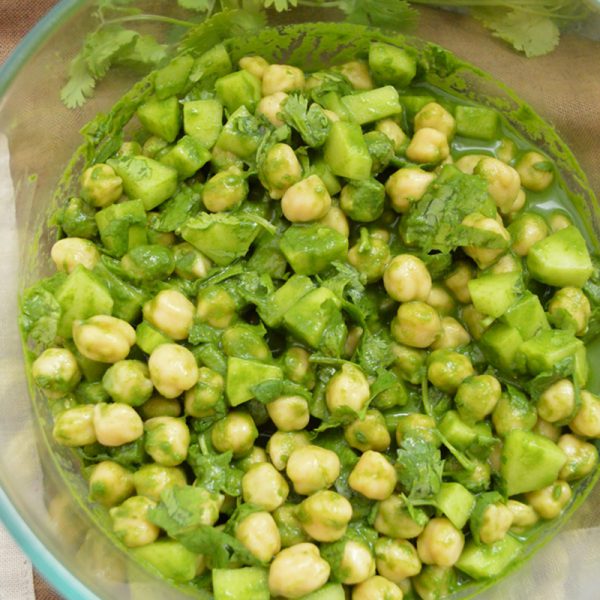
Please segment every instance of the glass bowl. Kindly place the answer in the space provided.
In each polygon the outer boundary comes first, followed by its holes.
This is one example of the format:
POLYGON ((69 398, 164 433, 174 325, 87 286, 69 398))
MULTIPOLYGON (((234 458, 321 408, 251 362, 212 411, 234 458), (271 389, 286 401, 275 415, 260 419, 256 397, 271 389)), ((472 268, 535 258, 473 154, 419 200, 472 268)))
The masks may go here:
MULTIPOLYGON (((190 589, 173 587, 131 560, 107 532, 106 515, 88 502, 86 485, 78 474, 78 463, 69 451, 56 447, 51 435, 51 416, 44 402, 30 393, 17 326, 17 297, 24 287, 51 271, 48 250, 53 231, 46 223, 53 202, 60 201, 53 194, 65 167, 81 141, 79 129, 99 112, 106 112, 138 77, 121 70, 99 85, 95 97, 79 110, 64 109, 59 97, 69 59, 80 49, 84 35, 92 28, 92 1, 63 0, 33 29, 0 72, 0 323, 0 448, 0 519, 50 584, 69 600, 152 599, 172 600, 191 597, 190 589)), ((600 192, 600 171, 595 166, 600 148, 600 136, 588 129, 600 100, 597 66, 599 43, 573 35, 565 36, 556 53, 536 60, 520 57, 465 16, 423 8, 417 35, 445 46, 498 78, 502 83, 471 70, 464 75, 475 98, 497 104, 517 128, 521 107, 512 89, 534 105, 546 119, 554 123, 557 134, 567 141, 589 178, 592 187, 574 165, 559 136, 547 136, 545 145, 584 206, 584 224, 596 239, 600 238, 599 213, 594 194, 600 192)), ((477 597, 482 599, 507 598, 592 600, 600 587, 600 516, 595 508, 600 500, 600 490, 597 486, 571 517, 562 531, 528 562, 477 597)), ((295 11, 271 17, 277 22, 292 23, 340 19, 338 12, 326 10, 295 11)), ((174 1, 137 2, 163 12, 173 9, 174 1)), ((600 374, 593 367, 591 389, 600 392, 600 374)), ((350 42, 353 30, 340 27, 339 36, 350 42)), ((438 83, 451 87, 459 84, 443 76, 438 83)), ((590 356, 600 357, 600 344, 595 345, 590 356)), ((280 60, 288 49, 283 47, 276 49, 280 60)), ((536 545, 546 544, 545 536, 536 545)))

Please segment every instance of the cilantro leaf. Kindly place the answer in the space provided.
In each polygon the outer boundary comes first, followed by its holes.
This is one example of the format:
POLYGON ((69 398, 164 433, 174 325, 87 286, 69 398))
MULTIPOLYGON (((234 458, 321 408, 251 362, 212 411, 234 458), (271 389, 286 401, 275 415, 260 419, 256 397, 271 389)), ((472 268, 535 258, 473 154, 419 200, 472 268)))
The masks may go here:
POLYGON ((133 48, 139 35, 138 33, 132 30, 126 29, 118 25, 110 25, 98 30, 87 36, 83 50, 85 62, 91 75, 97 79, 104 77, 115 59, 126 54, 133 48))
POLYGON ((228 495, 238 497, 241 493, 241 480, 243 473, 241 470, 231 466, 232 456, 232 451, 221 454, 203 454, 198 443, 190 445, 187 459, 197 479, 197 484, 202 486, 212 492, 224 492, 228 495))
POLYGON ((300 396, 308 400, 312 400, 312 394, 303 386, 289 380, 281 379, 270 379, 262 382, 252 387, 252 392, 257 400, 262 403, 266 404, 282 396, 300 396))
POLYGON ((177 0, 178 5, 183 8, 199 12, 206 12, 212 9, 214 5, 214 0, 177 0))
POLYGON ((141 35, 136 38, 135 43, 130 49, 122 51, 115 59, 114 63, 119 65, 142 69, 156 67, 166 59, 167 55, 167 46, 159 43, 153 36, 147 35, 141 35))
POLYGON ((408 436, 402 442, 397 452, 397 459, 396 468, 399 483, 407 494, 409 499, 427 499, 436 495, 440 488, 443 470, 443 463, 439 449, 432 444, 414 436, 408 436))
POLYGON ((327 138, 330 128, 330 122, 323 110, 318 104, 312 104, 309 108, 307 99, 300 94, 290 94, 282 106, 282 110, 279 114, 283 121, 299 133, 305 143, 309 146, 315 148, 322 146, 327 138))
POLYGON ((142 437, 129 443, 115 447, 107 447, 97 443, 78 448, 77 451, 84 461, 91 463, 96 463, 108 460, 115 462, 125 467, 139 467, 147 458, 142 437))
POLYGON ((153 214, 149 225, 155 230, 161 232, 173 232, 183 225, 188 218, 198 213, 200 209, 200 194, 184 184, 175 195, 161 205, 158 214, 153 214))
POLYGON ((383 2, 380 0, 342 0, 339 4, 340 8, 347 14, 347 20, 351 22, 370 25, 400 31, 405 31, 409 30, 415 26, 418 18, 418 12, 410 7, 409 3, 403 0, 396 0, 392 2, 383 2))
POLYGON ((364 371, 370 375, 374 375, 378 373, 380 369, 387 367, 394 362, 394 355, 392 351, 392 340, 390 335, 387 330, 383 329, 376 332, 365 331, 361 337, 357 351, 357 355, 359 364, 364 371))
POLYGON ((298 0, 264 0, 264 4, 265 8, 273 7, 278 12, 282 12, 287 10, 291 7, 296 7, 298 4, 298 0))
POLYGON ((67 82, 61 90, 60 96, 61 100, 67 108, 73 109, 81 106, 92 96, 96 83, 96 79, 90 74, 83 55, 79 53, 73 60, 69 68, 69 78, 67 82))

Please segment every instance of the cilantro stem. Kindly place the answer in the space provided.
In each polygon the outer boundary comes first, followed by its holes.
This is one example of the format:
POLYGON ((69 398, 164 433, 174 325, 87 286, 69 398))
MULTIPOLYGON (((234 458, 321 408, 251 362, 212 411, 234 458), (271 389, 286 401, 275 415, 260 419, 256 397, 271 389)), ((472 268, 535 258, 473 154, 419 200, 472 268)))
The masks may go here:
POLYGON ((157 22, 161 22, 184 27, 189 28, 196 26, 198 23, 178 19, 159 15, 149 14, 141 14, 139 15, 132 15, 110 19, 103 22, 103 25, 116 24, 126 22, 144 21, 157 22))
POLYGON ((453 446, 441 432, 437 429, 437 434, 444 445, 456 459, 462 467, 469 471, 473 471, 475 468, 475 464, 465 455, 453 446))
POLYGON ((428 381, 426 377, 424 377, 422 383, 421 387, 422 393, 422 399, 425 412, 428 416, 433 417, 431 406, 429 402, 428 387, 428 381))

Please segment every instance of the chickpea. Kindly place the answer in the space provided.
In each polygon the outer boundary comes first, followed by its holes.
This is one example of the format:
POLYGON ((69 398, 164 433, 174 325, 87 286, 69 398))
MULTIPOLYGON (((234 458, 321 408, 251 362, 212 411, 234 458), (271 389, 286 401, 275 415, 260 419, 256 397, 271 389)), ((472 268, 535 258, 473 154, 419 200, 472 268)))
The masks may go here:
POLYGON ((138 408, 143 420, 146 420, 155 417, 169 416, 170 417, 179 417, 183 411, 180 402, 176 399, 167 399, 159 395, 155 395, 138 408))
POLYGON ((67 237, 56 242, 51 249, 51 257, 58 271, 70 273, 79 265, 92 270, 101 257, 95 245, 89 240, 76 237, 67 237))
POLYGON ((548 222, 550 229, 553 233, 566 228, 573 224, 571 219, 569 215, 561 211, 554 211, 549 215, 548 222))
POLYGON ((547 224, 542 216, 538 214, 530 212, 525 212, 520 215, 509 225, 508 230, 511 235, 512 241, 512 249, 517 255, 522 257, 527 255, 532 246, 537 242, 545 238, 549 233, 547 224))
POLYGON ((423 563, 445 567, 451 567, 456 563, 462 552, 464 545, 464 536, 462 532, 453 526, 451 522, 445 518, 433 518, 428 522, 423 531, 417 539, 417 550, 419 557, 423 563))
POLYGON ((77 385, 81 379, 81 373, 76 358, 69 350, 62 348, 48 348, 32 363, 32 376, 37 386, 41 388, 47 397, 52 398, 57 398, 62 396, 73 390, 77 385))
POLYGON ((74 407, 66 410, 57 416, 53 429, 53 438, 60 444, 64 446, 75 447, 84 446, 95 443, 97 440, 93 422, 94 408, 93 404, 74 407))
POLYGON ((272 596, 294 599, 308 594, 320 588, 327 582, 330 572, 330 566, 320 555, 318 547, 310 543, 300 543, 280 551, 271 564, 269 572, 269 589, 272 596))
POLYGON ((442 567, 435 565, 426 565, 419 574, 410 580, 415 590, 419 595, 422 600, 437 600, 444 597, 449 596, 454 588, 456 578, 453 568, 449 567, 442 567))
POLYGON ((344 437, 350 446, 364 452, 368 450, 383 452, 389 447, 391 440, 383 415, 377 410, 372 409, 367 411, 363 419, 357 419, 345 428, 344 433, 344 437))
POLYGON ((153 391, 153 386, 151 382, 147 365, 141 361, 135 360, 123 360, 115 363, 106 371, 102 379, 102 385, 113 401, 128 404, 132 406, 140 406, 150 399, 153 391))
POLYGON ((409 208, 411 204, 422 198, 430 184, 435 178, 435 174, 428 172, 416 167, 405 167, 398 170, 389 177, 385 184, 385 190, 390 200, 392 208, 399 213, 405 213, 409 208))
POLYGON ((417 301, 412 301, 401 304, 394 319, 391 324, 391 332, 394 339, 401 344, 417 348, 427 348, 435 341, 441 330, 441 321, 437 312, 431 307, 423 302, 417 301))
POLYGON ((488 272, 491 274, 500 274, 507 273, 522 272, 522 262, 511 253, 507 253, 502 256, 489 268, 488 272))
POLYGON ((534 426, 532 431, 547 438, 556 443, 560 437, 561 433, 561 427, 540 418, 538 418, 536 423, 534 426))
POLYGON ((185 393, 185 411, 187 415, 197 418, 200 418, 214 414, 214 408, 223 397, 225 383, 223 377, 215 371, 207 367, 200 367, 198 370, 198 380, 196 384, 185 393))
POLYGON ((157 347, 150 356, 148 363, 150 377, 157 391, 166 398, 174 398, 193 387, 198 380, 198 368, 193 354, 186 348, 177 344, 166 343, 157 347))
POLYGON ((337 231, 342 235, 347 238, 349 237, 349 225, 348 220, 343 210, 337 206, 332 204, 332 205, 326 215, 322 218, 318 220, 318 222, 337 231))
POLYGON ((310 438, 307 432, 303 431, 295 432, 282 432, 278 431, 271 435, 266 448, 270 459, 275 468, 281 471, 286 468, 289 458, 296 449, 310 444, 310 438))
POLYGON ((335 452, 313 445, 309 444, 296 447, 289 456, 286 467, 286 474, 292 482, 296 493, 306 495, 328 488, 335 482, 340 472, 340 460, 335 452))
POLYGON ((429 443, 439 445, 436 429, 436 422, 432 417, 419 413, 410 413, 399 418, 396 427, 396 440, 398 445, 401 445, 404 439, 411 436, 417 437, 429 443))
POLYGON ((298 507, 297 516, 307 534, 319 542, 333 542, 344 536, 348 524, 352 517, 352 506, 346 498, 335 492, 327 490, 321 490, 304 499, 298 507))
POLYGON ((441 350, 435 350, 430 356, 428 362, 428 379, 434 386, 443 391, 450 394, 455 393, 461 383, 467 378, 474 374, 474 369, 470 359, 466 356, 452 350, 445 349, 441 350))
POLYGON ((300 522, 297 517, 297 505, 289 504, 284 504, 273 511, 273 517, 277 525, 280 534, 282 547, 289 547, 300 543, 309 541, 309 537, 304 531, 300 522))
POLYGON ((398 302, 409 302, 415 300, 425 301, 428 297, 431 291, 432 283, 431 277, 424 262, 415 256, 408 254, 401 254, 394 257, 389 263, 384 272, 383 277, 384 286, 388 295, 398 302))
POLYGON ((162 331, 168 336, 175 340, 181 340, 186 339, 193 322, 194 314, 194 305, 180 292, 176 290, 170 289, 160 291, 153 299, 145 303, 143 310, 144 319, 162 331))
POLYGON ((525 531, 539 521, 539 517, 533 508, 527 504, 512 499, 508 499, 506 507, 512 512, 513 518, 511 528, 511 530, 520 533, 525 531))
POLYGON ((242 478, 242 488, 244 501, 255 505, 269 512, 274 510, 285 502, 289 493, 289 487, 286 481, 280 473, 269 463, 258 463, 249 469, 242 478))
POLYGON ((525 191, 521 188, 517 194, 517 195, 515 200, 512 205, 510 213, 506 216, 509 220, 513 220, 516 215, 525 205, 527 198, 525 191))
POLYGON ((373 83, 367 63, 365 61, 355 60, 343 64, 336 69, 349 80, 353 87, 357 90, 368 90, 373 89, 373 83))
POLYGON ((269 191, 270 197, 274 199, 280 199, 291 186, 298 183, 302 178, 302 168, 298 159, 292 147, 287 144, 281 143, 276 143, 268 151, 262 167, 261 180, 263 184, 269 191))
MULTIPOLYGON (((505 240, 507 246, 510 240, 510 234, 497 220, 486 217, 478 213, 472 213, 463 219, 462 224, 468 227, 496 234, 505 240)), ((494 248, 489 248, 474 246, 464 246, 464 252, 474 260, 480 269, 484 269, 490 266, 506 251, 506 247, 494 248)))
POLYGON ((271 124, 276 127, 280 127, 284 125, 283 120, 278 116, 282 111, 283 106, 289 95, 282 91, 269 95, 265 95, 259 102, 255 113, 264 115, 271 124))
POLYGON ((333 123, 341 120, 338 114, 332 111, 327 109, 321 108, 322 111, 330 122, 331 123, 333 123))
POLYGON ((473 174, 477 166, 482 159, 487 157, 487 155, 481 154, 467 154, 462 156, 457 160, 455 164, 458 169, 462 172, 469 175, 473 174))
POLYGON ((362 274, 366 276, 367 283, 372 283, 381 279, 384 274, 390 258, 390 250, 386 241, 370 236, 366 229, 361 229, 361 236, 357 244, 350 248, 348 252, 348 262, 358 270, 362 274))
POLYGON ((226 416, 215 423, 212 429, 211 436, 211 440, 213 445, 218 452, 223 452, 232 451, 234 457, 239 458, 249 453, 253 446, 254 442, 258 436, 258 431, 252 417, 247 413, 239 411, 231 411, 226 416))
POLYGON ((113 525, 113 530, 116 535, 126 546, 131 548, 143 546, 152 543, 158 538, 160 531, 159 527, 152 523, 148 518, 148 511, 156 506, 155 502, 143 496, 133 496, 125 500, 120 506, 109 509, 113 525))
POLYGON ((464 327, 455 318, 448 316, 443 316, 441 319, 441 330, 431 347, 434 350, 451 349, 460 347, 466 345, 471 341, 471 337, 464 327))
POLYGON ((429 127, 425 127, 416 131, 406 150, 406 155, 408 159, 416 163, 440 163, 449 157, 450 151, 447 138, 445 134, 435 129, 429 127))
POLYGON ((432 128, 442 133, 449 141, 453 138, 456 128, 455 118, 443 107, 439 103, 431 102, 423 107, 415 116, 414 121, 414 127, 415 131, 425 128, 432 128))
POLYGON ((488 192, 496 204, 501 214, 505 215, 511 213, 514 209, 515 202, 519 193, 521 184, 519 174, 515 169, 503 162, 495 158, 489 157, 484 157, 477 165, 475 169, 475 173, 485 178, 488 183, 488 192))
POLYGON ((425 301, 431 306, 436 309, 438 313, 444 317, 448 316, 455 311, 456 305, 454 300, 448 291, 441 285, 437 283, 433 283, 429 294, 425 301))
POLYGON ((471 263, 464 261, 456 261, 453 269, 449 275, 445 278, 444 283, 458 301, 463 304, 468 304, 471 302, 471 298, 468 286, 468 282, 475 277, 475 270, 471 263))
POLYGON ((129 405, 120 403, 106 404, 102 402, 93 406, 93 424, 96 435, 97 441, 104 446, 114 447, 129 443, 141 437, 144 432, 144 427, 141 418, 135 410, 129 405))
POLYGON ((307 400, 300 396, 282 396, 267 404, 267 410, 271 419, 279 430, 286 432, 301 430, 305 428, 309 422, 310 416, 307 400))
POLYGON ((497 158, 503 162, 507 163, 511 163, 515 158, 518 150, 516 145, 514 141, 508 138, 503 138, 499 146, 496 151, 497 158))
POLYGON ((383 454, 370 450, 366 450, 361 456, 358 462, 352 470, 348 479, 348 483, 351 488, 366 497, 373 500, 384 500, 391 495, 396 485, 397 481, 396 471, 383 454))
POLYGON ((390 581, 398 585, 402 583, 405 578, 415 576, 421 571, 422 565, 416 549, 409 541, 401 539, 393 539, 384 537, 380 537, 375 544, 375 551, 377 572, 390 581))
POLYGON ((403 592, 397 585, 388 579, 378 575, 376 575, 363 582, 353 588, 352 593, 352 600, 403 600, 403 592))
POLYGON ((306 350, 298 346, 292 346, 287 349, 283 355, 282 359, 285 376, 294 382, 303 385, 309 389, 314 388, 315 378, 314 370, 309 361, 310 355, 306 350))
POLYGON ((191 280, 198 279, 204 279, 212 267, 211 261, 199 251, 187 242, 183 242, 174 246, 175 273, 180 277, 191 280))
POLYGON ((263 57, 259 56, 245 56, 240 59, 238 64, 240 68, 247 71, 259 79, 262 79, 263 75, 269 64, 263 57))
POLYGON ((569 424, 570 429, 577 435, 590 438, 600 438, 600 398, 586 390, 581 390, 581 405, 578 412, 569 424))
POLYGON ((78 350, 85 357, 99 362, 114 363, 125 359, 136 340, 135 331, 131 325, 125 321, 108 315, 96 315, 84 321, 73 321, 73 339, 78 350))
POLYGON ((580 288, 572 287, 564 287, 555 292, 548 305, 548 311, 551 321, 557 328, 574 330, 576 336, 582 336, 587 332, 589 320, 592 314, 590 303, 586 295, 580 288))
POLYGON ((249 187, 246 178, 239 168, 233 166, 226 169, 215 174, 205 183, 202 194, 202 201, 207 210, 211 212, 221 212, 233 210, 241 205, 246 198, 248 194, 249 187))
POLYGON ((504 503, 498 502, 487 506, 484 512, 481 525, 479 531, 479 538, 482 543, 487 544, 492 544, 501 540, 505 537, 513 522, 513 513, 504 503))
POLYGON ((497 434, 500 436, 504 436, 511 431, 516 429, 531 430, 537 422, 537 414, 535 409, 523 394, 523 396, 514 394, 502 393, 492 413, 492 421, 497 434))
POLYGON ((345 543, 341 557, 336 578, 342 583, 346 585, 355 585, 367 580, 375 574, 375 560, 369 548, 366 544, 350 539, 345 543))
POLYGON ((153 458, 156 463, 166 466, 176 466, 182 463, 186 459, 190 440, 190 433, 184 419, 169 417, 157 417, 147 420, 144 425, 145 435, 145 441, 144 446, 147 453, 153 458))
POLYGON ((268 456, 265 450, 258 446, 253 446, 250 452, 245 456, 237 461, 236 462, 236 466, 245 472, 246 472, 253 466, 257 464, 264 463, 268 462, 268 456))
POLYGON ((572 495, 572 491, 570 486, 566 481, 557 480, 556 482, 542 489, 525 494, 526 500, 541 518, 548 520, 556 518, 571 499, 572 495))
POLYGON ((135 489, 133 481, 132 473, 119 464, 108 460, 97 463, 92 470, 89 481, 89 497, 91 501, 99 503, 108 508, 110 508, 120 504, 135 493, 135 489))
POLYGON ((401 497, 396 495, 392 495, 378 503, 376 515, 373 527, 381 534, 393 538, 411 539, 417 537, 423 530, 428 519, 424 511, 415 507, 412 512, 418 519, 414 519, 401 497))
POLYGON ((107 164, 99 163, 86 169, 83 174, 81 180, 81 195, 88 203, 97 208, 104 208, 116 202, 121 196, 123 192, 122 179, 116 173, 112 167, 107 164))
POLYGON ((311 175, 288 188, 283 195, 281 202, 282 211, 285 217, 290 221, 294 223, 301 222, 309 222, 323 218, 329 212, 331 205, 331 198, 324 183, 318 175, 311 175))
POLYGON ((329 381, 326 388, 326 401, 329 411, 333 414, 339 414, 348 409, 356 413, 360 413, 362 409, 366 406, 370 398, 370 389, 369 384, 365 376, 359 367, 350 363, 344 363, 341 369, 334 374, 329 381))
POLYGON ((468 423, 472 423, 482 421, 486 417, 493 412, 501 396, 501 386, 498 380, 494 376, 487 374, 471 376, 466 379, 459 385, 455 395, 454 400, 456 407, 461 419, 468 423))
POLYGON ((470 304, 462 309, 462 318, 469 332, 473 339, 479 340, 485 331, 491 324, 494 320, 493 317, 481 314, 472 304, 470 304))
POLYGON ((566 419, 573 414, 575 407, 575 390, 572 382, 568 379, 562 379, 549 386, 540 396, 537 405, 537 410, 540 417, 546 421, 553 423, 566 419))
POLYGON ((201 290, 198 296, 196 312, 196 316, 201 322, 205 322, 212 327, 219 329, 225 329, 230 326, 236 317, 236 304, 234 299, 225 289, 214 286, 210 286, 201 290))
POLYGON ((392 142, 394 146, 394 150, 397 152, 407 143, 408 138, 400 126, 393 119, 387 118, 388 119, 383 119, 377 122, 375 126, 375 130, 385 134, 392 142))
POLYGON ((290 65, 270 64, 264 70, 262 80, 262 95, 266 96, 280 92, 288 92, 300 90, 304 89, 305 79, 304 74, 301 69, 290 65))
POLYGON ((235 537, 259 560, 267 563, 271 561, 276 554, 280 552, 281 548, 281 540, 278 528, 274 519, 269 512, 261 511, 252 513, 240 522, 237 526, 235 532, 235 537))
POLYGON ((144 465, 133 474, 133 480, 137 495, 146 497, 159 503, 162 492, 166 489, 179 486, 185 486, 187 482, 184 471, 179 467, 169 467, 153 463, 144 465))
POLYGON ((523 187, 530 191, 541 192, 550 186, 554 178, 553 167, 549 159, 537 152, 529 151, 522 156, 517 162, 515 167, 520 177, 523 187))
POLYGON ((584 441, 573 435, 569 434, 565 434, 560 437, 557 444, 567 457, 567 461, 559 473, 559 478, 568 482, 574 481, 582 478, 586 476, 594 470, 598 463, 598 451, 595 445, 584 441))

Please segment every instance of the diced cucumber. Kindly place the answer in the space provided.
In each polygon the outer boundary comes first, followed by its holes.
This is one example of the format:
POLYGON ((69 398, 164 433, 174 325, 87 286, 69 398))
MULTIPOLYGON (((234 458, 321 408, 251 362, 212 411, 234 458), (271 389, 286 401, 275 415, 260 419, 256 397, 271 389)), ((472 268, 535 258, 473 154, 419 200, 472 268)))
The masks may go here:
POLYGON ((140 105, 136 112, 138 119, 147 131, 169 142, 173 142, 176 139, 181 127, 181 111, 178 99, 174 95, 163 100, 159 100, 155 98, 151 99, 140 105))
POLYGON ((111 205, 97 212, 95 218, 98 228, 101 240, 106 249, 112 254, 118 257, 123 256, 129 249, 130 242, 129 235, 130 229, 137 227, 145 227, 147 218, 143 202, 138 199, 111 205))
POLYGON ((258 119, 251 114, 245 106, 240 106, 229 118, 218 137, 216 144, 220 149, 231 152, 243 159, 248 159, 252 157, 256 151, 265 131, 258 119))
POLYGON ((499 116, 496 110, 484 107, 468 106, 458 105, 455 110, 456 133, 462 136, 489 141, 494 140, 497 136, 499 116))
POLYGON ((522 280, 520 272, 509 272, 511 273, 493 274, 484 275, 474 279, 469 280, 468 285, 473 304, 480 313, 491 316, 495 318, 499 317, 514 303, 521 292, 522 288, 522 280))
POLYGON ((482 335, 480 341, 481 348, 488 361, 494 366, 504 371, 511 372, 517 370, 521 370, 521 365, 517 363, 516 359, 519 348, 523 342, 523 340, 518 330, 504 323, 496 322, 487 329, 482 335))
POLYGON ((502 321, 518 330, 524 341, 528 340, 539 332, 550 328, 544 309, 538 297, 527 290, 523 296, 510 306, 502 316, 502 321))
POLYGON ((283 316, 283 322, 287 329, 296 337, 314 348, 318 347, 326 327, 340 310, 340 302, 333 292, 327 288, 318 288, 308 293, 290 308, 283 316))
POLYGON ((144 561, 151 564, 156 569, 167 579, 180 583, 191 581, 196 575, 198 569, 199 555, 193 553, 180 543, 173 540, 163 539, 146 545, 131 549, 131 551, 137 559, 144 561))
POLYGON ((227 50, 223 44, 219 44, 206 51, 204 54, 197 58, 191 71, 189 77, 192 82, 197 82, 197 85, 200 89, 209 90, 214 87, 214 84, 217 79, 231 72, 233 67, 227 50))
POLYGON ((399 96, 397 90, 391 86, 387 86, 342 97, 341 100, 345 107, 351 119, 362 125, 363 124, 373 122, 394 115, 401 114, 403 109, 399 101, 399 96))
POLYGON ((136 328, 136 344, 142 351, 149 355, 152 353, 155 348, 162 344, 171 343, 173 340, 146 321, 142 321, 136 328))
POLYGON ((130 199, 140 199, 143 203, 145 210, 150 211, 172 196, 177 189, 178 181, 178 172, 174 169, 146 156, 139 155, 126 157, 110 159, 106 162, 112 166, 123 181, 123 189, 130 199))
POLYGON ((462 529, 467 522, 475 505, 475 498, 464 486, 459 483, 453 482, 443 482, 435 500, 436 505, 458 530, 462 529))
POLYGON ((275 291, 269 301, 258 308, 259 317, 270 327, 277 327, 281 324, 283 317, 292 307, 297 302, 309 292, 316 287, 310 278, 302 275, 293 275, 288 281, 275 291))
POLYGON ((381 43, 371 43, 369 49, 369 54, 368 59, 370 70, 376 82, 380 85, 385 85, 387 84, 402 88, 408 86, 416 74, 417 63, 414 55, 406 50, 389 44, 381 43))
POLYGON ((185 135, 178 140, 176 145, 172 147, 164 154, 160 158, 161 163, 175 169, 181 178, 186 179, 192 176, 210 160, 212 154, 195 138, 189 135, 185 135))
POLYGON ((181 236, 213 261, 220 266, 226 266, 236 259, 246 254, 259 231, 259 226, 254 222, 232 214, 218 213, 213 214, 203 213, 195 217, 188 219, 181 229, 181 236))
POLYGON ((278 379, 282 379, 283 374, 280 368, 274 365, 270 365, 251 360, 243 359, 236 357, 230 357, 228 361, 226 381, 226 393, 230 405, 234 407, 255 398, 251 388, 267 380, 278 379))
POLYGON ((57 291, 55 296, 62 309, 57 332, 63 338, 72 338, 72 325, 75 320, 83 320, 95 315, 111 315, 114 302, 107 288, 95 274, 82 265, 77 265, 57 291))
POLYGON ((528 371, 534 375, 550 370, 557 364, 568 357, 573 356, 583 347, 583 343, 580 339, 576 338, 572 332, 561 330, 556 330, 550 329, 539 332, 537 335, 522 343, 519 348, 519 354, 523 356, 528 371))
POLYGON ((345 106, 342 102, 341 98, 339 94, 333 91, 327 93, 322 95, 320 99, 320 103, 322 107, 333 112, 338 115, 341 120, 350 120, 350 116, 347 111, 345 106))
POLYGON ((581 345, 574 355, 574 359, 575 363, 573 376, 576 383, 578 385, 582 388, 586 386, 589 378, 589 363, 587 359, 587 350, 585 345, 581 345))
POLYGON ((470 426, 462 420, 456 411, 448 410, 438 425, 440 433, 454 446, 460 449, 464 449, 474 442, 477 436, 477 432, 470 426))
POLYGON ((372 161, 359 124, 351 122, 337 121, 332 124, 331 129, 324 146, 324 160, 335 175, 352 179, 368 179, 371 174, 372 161))
POLYGON ((256 76, 245 70, 240 70, 221 77, 215 83, 215 89, 218 98, 230 114, 234 112, 243 105, 253 114, 257 105, 261 98, 261 82, 256 76))
POLYGON ((520 554, 522 549, 522 542, 511 536, 509 534, 501 540, 492 544, 486 545, 478 545, 473 541, 468 542, 455 566, 460 570, 476 580, 497 577, 514 561, 518 560, 520 554))
POLYGON ((500 473, 506 494, 511 496, 541 489, 553 483, 556 479, 567 458, 563 451, 547 437, 526 430, 513 430, 506 435, 502 449, 500 473))
POLYGON ((286 230, 281 239, 280 248, 295 273, 303 275, 310 275, 318 273, 330 265, 334 260, 345 260, 348 250, 348 242, 347 238, 332 228, 317 224, 304 225, 293 224, 286 230))
POLYGON ((559 287, 573 286, 582 288, 593 272, 593 265, 584 238, 576 227, 568 226, 535 243, 531 248, 527 256, 527 266, 532 277, 537 280, 548 285, 559 287))
POLYGON ((175 58, 167 65, 156 72, 154 80, 155 94, 159 100, 163 100, 173 96, 180 95, 184 91, 189 80, 189 75, 194 64, 194 58, 188 55, 183 55, 175 58))
POLYGON ((302 596, 297 600, 345 600, 346 596, 342 584, 328 583, 318 590, 307 595, 302 596))
POLYGON ((223 106, 218 100, 214 99, 188 101, 183 104, 183 125, 185 133, 197 139, 205 148, 210 149, 214 146, 222 129, 223 111, 223 106))
POLYGON ((212 569, 212 580, 214 600, 269 600, 270 596, 268 582, 268 574, 267 570, 259 567, 242 567, 244 568, 226 569, 212 569))
POLYGON ((334 196, 340 192, 342 187, 337 177, 332 172, 329 166, 327 165, 322 157, 317 157, 311 165, 310 170, 310 174, 315 174, 319 176, 325 185, 330 196, 334 196))

